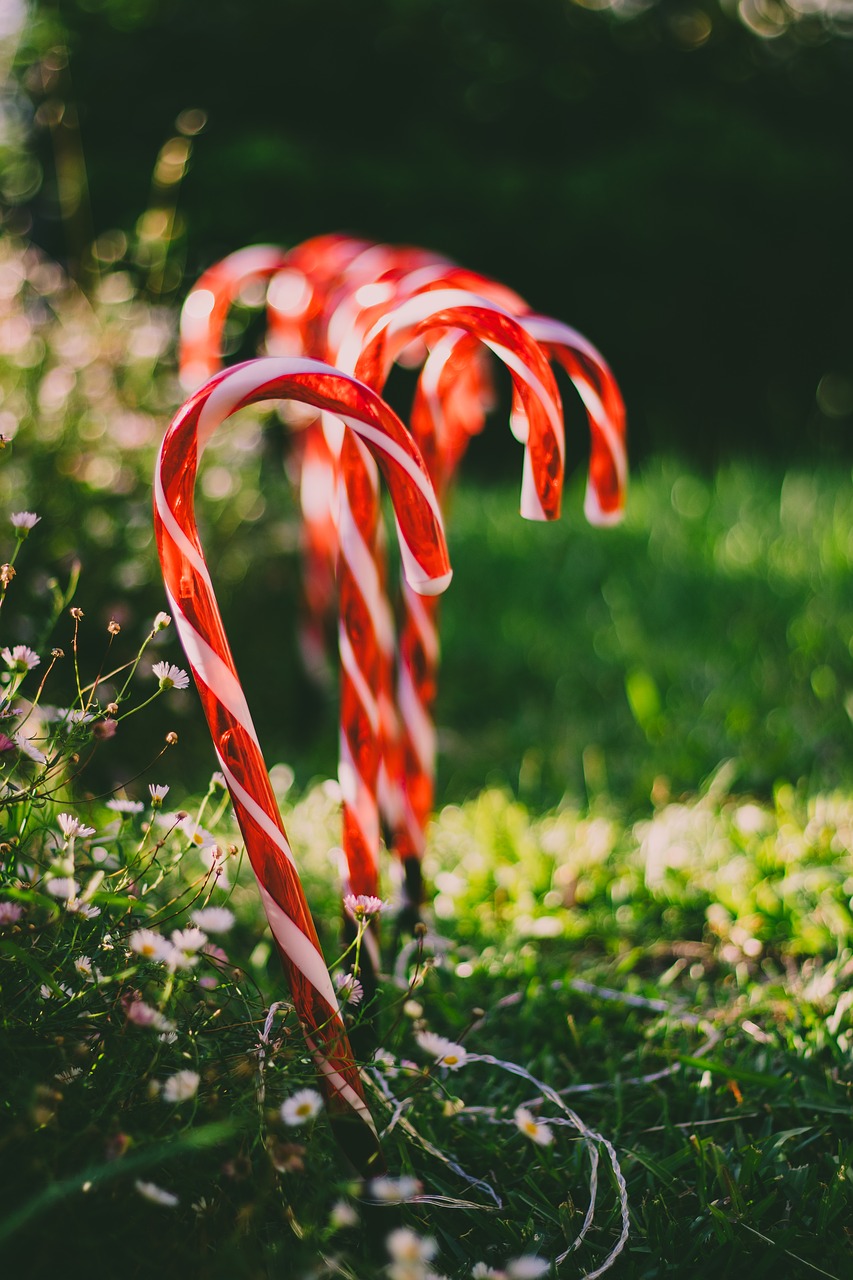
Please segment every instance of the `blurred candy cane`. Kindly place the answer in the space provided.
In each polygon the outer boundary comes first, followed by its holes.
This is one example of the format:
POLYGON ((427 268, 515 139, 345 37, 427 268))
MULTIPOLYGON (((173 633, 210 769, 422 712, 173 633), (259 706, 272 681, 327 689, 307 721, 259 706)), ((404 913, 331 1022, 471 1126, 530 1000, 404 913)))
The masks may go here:
POLYGON ((266 283, 287 265, 287 255, 283 249, 268 245, 257 245, 238 250, 207 269, 198 280, 183 304, 180 321, 179 374, 181 385, 187 393, 195 390, 222 366, 222 341, 225 324, 229 311, 248 287, 257 283, 266 283))
POLYGON ((616 380, 600 352, 580 333, 559 321, 539 315, 524 315, 521 321, 525 329, 565 370, 584 404, 591 432, 591 446, 588 479, 584 508, 587 519, 591 524, 604 525, 616 523, 623 518, 627 483, 626 425, 625 406, 616 380))
MULTIPOLYGON (((562 414, 559 396, 546 356, 517 320, 484 299, 465 290, 435 288, 412 296, 378 320, 360 344, 354 333, 338 353, 338 360, 380 391, 397 354, 419 336, 440 345, 443 334, 469 335, 498 355, 509 370, 530 427, 525 455, 521 505, 524 516, 535 519, 554 519, 559 515, 564 453, 562 414)), ((418 601, 404 587, 397 684, 397 704, 401 725, 401 819, 395 835, 395 849, 403 861, 408 914, 417 909, 422 897, 420 862, 424 846, 426 823, 434 803, 435 733, 431 714, 438 661, 438 641, 434 609, 429 601, 418 601)), ((442 471, 439 447, 425 432, 425 451, 438 476, 442 471)))
MULTIPOLYGON (((336 234, 313 238, 288 251, 272 245, 251 246, 232 253, 206 270, 185 299, 180 324, 179 367, 181 385, 190 392, 223 366, 223 335, 228 312, 254 286, 265 285, 262 301, 267 309, 266 353, 281 356, 316 355, 318 350, 313 334, 335 280, 348 263, 367 249, 367 242, 336 234)), ((337 485, 337 458, 332 456, 319 426, 320 414, 300 404, 302 432, 293 438, 295 468, 300 477, 299 492, 303 518, 300 528, 303 558, 303 600, 297 632, 306 671, 321 685, 331 685, 327 654, 326 623, 331 617, 336 596, 335 585, 337 485)))
MULTIPOLYGON (((482 294, 521 313, 519 319, 527 333, 541 344, 549 358, 564 367, 585 406, 592 435, 585 512, 591 523, 610 524, 620 520, 624 509, 627 469, 624 402, 608 365, 596 348, 576 330, 546 317, 530 315, 520 299, 507 296, 508 291, 476 275, 459 271, 454 277, 481 288, 482 294)), ((437 602, 416 600, 404 587, 399 640, 399 701, 403 720, 409 728, 403 759, 402 785, 406 795, 406 824, 401 830, 398 850, 403 859, 410 903, 416 905, 421 887, 419 861, 424 842, 424 829, 433 806, 434 764, 426 765, 433 753, 432 708, 435 696, 438 655, 437 602)), ((431 349, 419 379, 410 421, 413 436, 424 454, 441 501, 473 431, 482 427, 482 412, 477 401, 476 383, 468 404, 460 400, 458 389, 470 368, 472 337, 452 330, 431 349)), ((524 406, 514 388, 513 429, 524 440, 528 427, 524 406)))
POLYGON ((345 1151, 362 1173, 375 1173, 382 1163, 375 1127, 367 1107, 331 982, 226 636, 194 520, 194 490, 199 460, 215 429, 231 414, 251 403, 276 398, 294 399, 338 415, 349 429, 347 438, 368 446, 392 492, 404 571, 413 588, 429 593, 443 590, 450 578, 446 546, 435 496, 418 453, 404 427, 376 394, 351 378, 314 360, 268 358, 237 365, 216 375, 191 397, 172 421, 161 446, 154 481, 154 524, 170 609, 195 678, 223 776, 226 780, 273 936, 286 971, 293 999, 328 1099, 330 1117, 345 1151))
MULTIPOLYGON (((366 333, 371 324, 408 293, 406 282, 414 274, 425 272, 431 279, 451 268, 446 259, 415 247, 373 244, 351 259, 329 292, 323 315, 312 333, 318 355, 336 365, 338 346, 366 333)), ((375 789, 380 814, 390 844, 403 818, 397 762, 400 750, 400 735, 394 681, 396 658, 395 626, 384 579, 383 526, 380 520, 372 532, 372 549, 381 581, 371 598, 371 637, 379 648, 371 667, 374 674, 379 758, 375 789)), ((365 880, 365 893, 378 893, 378 878, 369 888, 365 880)), ((378 855, 379 827, 372 827, 372 836, 378 855)), ((375 947, 375 933, 365 937, 368 947, 375 947)), ((345 831, 345 850, 354 833, 345 831)), ((337 449, 333 435, 332 454, 337 449)))

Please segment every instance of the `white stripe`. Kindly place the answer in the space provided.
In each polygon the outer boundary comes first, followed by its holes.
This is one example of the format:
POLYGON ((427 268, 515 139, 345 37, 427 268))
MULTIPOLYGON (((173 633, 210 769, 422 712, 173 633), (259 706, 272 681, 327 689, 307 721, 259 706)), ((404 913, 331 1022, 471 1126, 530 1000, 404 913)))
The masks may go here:
POLYGON ((354 687, 359 700, 365 710, 372 733, 376 735, 379 729, 379 715, 377 701, 359 665, 349 637, 341 626, 339 630, 339 652, 342 666, 354 687))
POLYGON ((427 661, 433 665, 437 663, 440 655, 440 645, 437 629, 433 620, 427 613, 422 603, 420 596, 412 591, 404 583, 404 595, 406 609, 417 630, 427 661))
POLYGON ((326 350, 330 360, 338 368, 345 372, 351 372, 354 364, 348 370, 347 363, 347 353, 358 343, 355 360, 361 347, 358 321, 361 315, 361 309, 355 300, 354 292, 345 297, 333 313, 328 323, 325 338, 326 350))
MULTIPOLYGON (((561 322, 542 316, 525 316, 522 320, 524 327, 537 341, 578 351, 599 367, 604 377, 612 379, 612 374, 603 356, 582 334, 561 322)), ((586 378, 579 374, 570 378, 582 400, 588 413, 604 436, 616 470, 620 489, 624 488, 627 482, 627 460, 623 440, 608 414, 596 390, 586 378)))
POLYGON ((286 838, 281 830, 271 817, 246 790, 224 762, 221 754, 217 751, 217 757, 233 798, 239 802, 296 869, 294 856, 286 838))
POLYGON ((620 490, 627 485, 627 458, 623 440, 606 411, 602 402, 591 384, 579 377, 572 380, 589 414, 604 437, 615 469, 620 490))
POLYGON ((610 511, 605 511, 601 506, 599 497, 592 483, 588 480, 584 502, 584 513, 588 522, 594 526, 605 527, 616 525, 622 522, 624 518, 624 508, 620 505, 610 511))
MULTIPOLYGON (((200 458, 214 431, 229 415, 237 411, 261 387, 278 379, 304 374, 329 375, 342 376, 340 371, 321 361, 304 357, 271 357, 236 366, 211 390, 200 412, 197 427, 197 456, 200 458)), ((300 399, 298 395, 271 390, 270 399, 300 399)))
POLYGON ((395 522, 404 576, 408 584, 419 594, 429 596, 435 596, 443 593, 449 585, 453 576, 453 572, 450 568, 445 574, 432 578, 424 572, 417 557, 410 547, 400 526, 395 513, 395 522))
POLYGON ((398 680, 398 703, 401 717, 414 747, 423 772, 431 778, 434 774, 435 767, 436 735, 432 721, 425 711, 414 687, 409 670, 405 666, 400 669, 398 680))
POLYGON ((271 930, 282 949, 292 962, 327 1003, 333 1013, 340 1017, 337 999, 329 972, 321 955, 313 943, 277 903, 262 882, 258 879, 258 885, 271 930))
POLYGON ((175 544, 206 584, 212 590, 211 582, 205 561, 176 520, 168 503, 163 486, 161 470, 167 435, 160 449, 155 469, 154 480, 154 500, 160 520, 175 544))
POLYGON ((175 618, 177 630, 189 662, 202 681, 215 695, 220 702, 247 732, 258 746, 258 740, 246 699, 239 681, 231 669, 191 624, 172 595, 167 591, 175 618))
POLYGON ((606 375, 610 373, 608 365, 599 351, 581 333, 562 322, 553 318, 537 315, 525 315, 520 318, 520 323, 537 342, 563 345, 578 351, 602 368, 606 375))
POLYGON ((376 322, 365 342, 366 347, 383 328, 387 328, 389 337, 398 334, 400 330, 420 323, 440 311, 460 307, 480 307, 504 316, 510 315, 504 308, 472 291, 456 288, 447 288, 428 291, 409 297, 392 311, 387 313, 376 322))
POLYGON ((441 515, 434 489, 429 479, 402 446, 392 439, 380 428, 343 415, 343 421, 362 438, 372 442, 413 481, 428 505, 439 525, 443 528, 441 515))
POLYGON ((519 510, 523 518, 532 521, 545 521, 549 518, 544 511, 537 488, 529 449, 525 447, 524 454, 520 503, 519 510))
MULTIPOLYGON (((349 501, 344 477, 340 476, 339 491, 340 496, 338 533, 339 553, 349 567, 363 597, 371 619, 375 619, 380 612, 383 595, 377 564, 355 520, 349 501)), ((371 471, 374 467, 373 460, 369 459, 371 471)))
POLYGON ((348 1103, 369 1128, 378 1141, 378 1134, 372 1117, 364 1101, 323 1055, 314 1042, 306 1034, 305 1039, 319 1070, 323 1073, 333 1086, 335 1093, 348 1103))
POLYGON ((561 459, 564 455, 564 432, 562 419, 554 400, 533 371, 513 352, 500 344, 484 339, 484 344, 492 350, 510 370, 516 372, 533 391, 545 409, 556 438, 561 459))

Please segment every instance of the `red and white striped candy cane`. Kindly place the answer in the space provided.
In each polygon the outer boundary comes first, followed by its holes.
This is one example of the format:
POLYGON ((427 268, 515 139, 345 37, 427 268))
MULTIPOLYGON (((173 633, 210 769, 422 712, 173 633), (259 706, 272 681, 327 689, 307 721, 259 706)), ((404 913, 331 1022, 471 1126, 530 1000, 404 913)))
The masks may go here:
POLYGON ((603 356, 582 334, 557 320, 539 315, 527 314, 520 320, 528 334, 541 344, 551 359, 561 364, 578 392, 586 410, 591 436, 591 445, 587 487, 584 509, 590 524, 607 525, 618 522, 623 517, 627 482, 626 422, 624 401, 614 376, 603 356))
MULTIPOLYGON (((517 320, 484 299, 464 290, 433 288, 404 300, 396 310, 380 319, 365 338, 362 351, 356 354, 356 343, 345 344, 338 357, 346 368, 352 359, 359 375, 380 390, 398 352, 420 336, 440 342, 442 333, 471 335, 498 355, 509 370, 531 427, 526 451, 521 511, 530 518, 556 518, 559 513, 564 453, 562 415, 558 391, 546 357, 517 320)), ((399 646, 397 704, 401 722, 402 790, 402 820, 396 832, 396 850, 403 861, 410 906, 420 901, 420 867, 426 823, 434 801, 435 733, 431 715, 438 658, 438 642, 434 608, 430 601, 417 601, 404 588, 404 607, 399 646)), ((436 450, 430 454, 441 471, 436 450)))
MULTIPOLYGON (((364 555, 344 569, 361 584, 362 599, 366 608, 365 625, 346 648, 347 660, 341 667, 344 693, 360 689, 363 714, 359 717, 360 769, 353 769, 352 735, 357 722, 343 714, 350 698, 341 699, 341 782, 345 800, 343 845, 352 885, 359 883, 357 891, 373 896, 378 893, 378 858, 381 816, 390 835, 397 831, 403 816, 395 763, 399 747, 399 728, 394 687, 396 647, 395 628, 385 586, 382 522, 378 519, 368 528, 350 500, 361 486, 376 486, 376 471, 369 459, 362 461, 347 446, 341 491, 340 518, 359 529, 361 550, 368 549, 373 563, 364 555)), ((416 269, 447 267, 446 261, 419 249, 374 244, 348 264, 326 302, 325 328, 317 327, 317 340, 324 342, 323 356, 333 364, 338 343, 353 333, 361 334, 392 305, 407 275, 416 269)), ((378 967, 376 935, 373 931, 364 938, 371 965, 378 967)), ((335 426, 325 428, 334 452, 340 437, 335 426)))
POLYGON ((222 366, 222 337, 228 313, 246 287, 256 282, 268 281, 288 264, 284 249, 268 245, 257 245, 238 250, 207 269, 198 280, 183 304, 180 321, 179 376, 182 387, 188 392, 195 390, 222 366))
MULTIPOLYGON (((456 270, 450 277, 479 287, 486 297, 519 312, 521 325, 568 374, 585 406, 591 430, 591 447, 585 511, 590 523, 609 524, 620 520, 624 507, 627 470, 624 403, 615 380, 601 353, 579 332, 550 318, 529 314, 523 301, 473 273, 456 270)), ((424 846, 424 828, 432 809, 434 766, 424 763, 433 760, 434 734, 431 711, 435 694, 438 655, 437 602, 416 600, 404 587, 399 640, 399 706, 406 731, 402 786, 407 797, 405 826, 401 831, 398 850, 403 858, 411 897, 419 890, 420 878, 415 862, 424 846)), ((409 425, 430 469, 441 500, 470 438, 482 426, 482 414, 475 397, 459 401, 459 390, 470 355, 471 336, 451 330, 431 349, 419 380, 409 425)), ((514 392, 513 428, 524 439, 528 427, 523 404, 514 392)))
POLYGON ((237 365, 216 375, 189 399, 170 424, 159 453, 154 482, 154 524, 169 604, 200 695, 220 767, 228 787, 273 936, 286 971, 293 999, 328 1099, 330 1116, 344 1149, 361 1172, 374 1174, 382 1162, 375 1127, 366 1105, 333 988, 227 639, 197 530, 194 512, 194 489, 200 456, 218 425, 243 406, 269 399, 294 399, 340 416, 350 436, 364 442, 385 476, 393 497, 404 569, 412 585, 427 592, 442 590, 451 573, 437 502, 419 454, 402 424, 374 392, 342 373, 314 360, 268 358, 237 365))
POLYGON ((383 386, 395 357, 418 336, 439 335, 442 330, 457 329, 472 333, 506 365, 523 405, 528 422, 520 507, 523 517, 542 521, 559 518, 564 466, 564 439, 560 397, 548 361, 538 344, 525 331, 520 321, 489 301, 465 290, 436 288, 413 295, 377 321, 362 343, 356 337, 337 352, 339 368, 356 371, 370 386, 383 386))
MULTIPOLYGON (((333 679, 329 656, 329 625, 334 617, 337 598, 336 575, 338 536, 339 428, 330 428, 331 442, 323 428, 321 414, 305 417, 306 406, 300 406, 302 426, 297 457, 301 514, 302 598, 298 630, 299 645, 306 670, 321 687, 330 687, 333 679)), ((285 266, 274 277, 268 289, 266 350, 269 355, 306 355, 325 360, 324 325, 328 301, 344 271, 370 247, 368 242, 340 234, 330 234, 311 238, 288 251, 285 266)))

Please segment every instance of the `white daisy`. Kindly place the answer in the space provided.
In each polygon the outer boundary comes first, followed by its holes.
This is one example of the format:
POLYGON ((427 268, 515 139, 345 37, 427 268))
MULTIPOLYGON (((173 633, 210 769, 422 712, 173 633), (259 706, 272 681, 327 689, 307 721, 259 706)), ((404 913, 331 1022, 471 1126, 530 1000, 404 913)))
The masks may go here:
POLYGON ((363 986, 353 973, 340 972, 335 975, 334 981, 340 995, 345 1002, 352 1005, 357 1005, 363 998, 363 986))
POLYGON ((40 521, 41 517, 32 512, 22 511, 10 514, 10 522, 15 529, 24 536, 40 521))
POLYGON ((69 840, 77 836, 88 837, 96 834, 96 828, 84 825, 78 818, 70 814, 64 813, 60 813, 57 817, 57 823, 66 839, 69 840))
POLYGON ((81 890, 81 884, 71 877, 56 877, 45 880, 44 887, 47 892, 57 898, 68 900, 76 898, 81 890))
POLYGON ((506 1272, 508 1280, 536 1280, 549 1272, 551 1263, 547 1260, 530 1255, 525 1255, 508 1262, 506 1272))
POLYGON ((94 714, 79 708, 46 707, 41 708, 42 718, 49 723, 58 723, 66 726, 78 724, 85 724, 91 722, 94 718, 94 714))
POLYGON ((321 1095, 314 1089, 307 1088, 298 1091, 283 1102, 280 1111, 281 1117, 285 1124, 292 1127, 300 1126, 315 1118, 323 1108, 323 1101, 321 1095))
POLYGON ((187 970, 193 968, 198 964, 199 958, 197 953, 189 951, 184 951, 170 944, 168 953, 165 957, 165 962, 172 971, 183 970, 187 970))
POLYGON ((372 1062, 374 1066, 380 1070, 384 1076, 390 1079, 396 1078, 399 1074, 399 1070, 396 1058, 391 1053, 384 1049, 380 1048, 374 1051, 372 1062))
POLYGON ((235 917, 232 911, 226 907, 209 906, 195 911, 193 917, 194 923, 208 934, 222 934, 228 932, 233 926, 235 922, 235 917))
POLYGON ((172 618, 166 613, 162 611, 155 616, 152 626, 153 632, 158 632, 168 627, 171 624, 172 618))
POLYGON ((183 690, 189 686, 189 677, 187 672, 178 667, 164 661, 152 665, 152 670, 159 681, 160 690, 172 689, 183 690))
POLYGON ((11 670, 22 673, 32 669, 40 664, 40 658, 32 649, 25 645, 18 645, 11 648, 5 647, 0 651, 0 655, 11 670))
POLYGON ((425 1263, 431 1261, 437 1251, 437 1243, 432 1237, 422 1237, 409 1228, 401 1227, 390 1232, 386 1239, 386 1246, 390 1256, 395 1262, 414 1263, 425 1263))
POLYGON ((23 913, 23 908, 21 905, 7 901, 0 901, 0 927, 6 926, 16 923, 20 918, 23 913))
POLYGON ((200 850, 209 850, 217 847, 216 838, 202 827, 190 817, 186 817, 179 823, 179 828, 184 834, 189 842, 200 850))
POLYGON ((187 954, 193 955, 201 949, 208 940, 207 935, 199 928, 191 927, 183 930, 174 930, 171 935, 171 945, 177 950, 187 954))
POLYGON ((349 894, 344 897, 343 903, 345 909, 356 921, 368 921, 387 908, 388 904, 378 897, 370 895, 357 895, 349 894))
POLYGON ((458 1070, 466 1062, 468 1055, 463 1046, 446 1038, 431 1032, 426 1031, 416 1034, 416 1042, 426 1053, 435 1058, 437 1065, 453 1070, 458 1070))
POLYGON ((16 745, 22 753, 35 762, 39 764, 43 764, 47 763, 47 758, 44 753, 35 746, 33 742, 26 734, 23 730, 17 730, 12 736, 16 745))
POLYGON ((71 1067, 55 1073, 54 1079, 63 1084, 67 1084, 71 1083, 83 1074, 81 1068, 71 1067))
POLYGON ((179 1199, 176 1195, 161 1188, 154 1183, 140 1180, 136 1180, 134 1184, 137 1191, 146 1199, 153 1203, 167 1207, 174 1207, 179 1203, 179 1199))
POLYGON ((348 1201, 341 1199, 334 1204, 330 1212, 329 1224, 333 1229, 338 1230, 357 1225, 359 1220, 358 1212, 348 1201))
POLYGON ((423 1185, 418 1179, 408 1176, 393 1177, 388 1176, 371 1179, 367 1189, 369 1194, 373 1199, 386 1203, 403 1203, 422 1193, 423 1185))
POLYGON ((554 1134, 545 1122, 538 1121, 530 1111, 523 1107, 518 1107, 514 1113, 514 1120, 518 1130, 536 1144, 544 1146, 550 1145, 553 1141, 554 1134))
POLYGON ((171 943, 155 930, 143 928, 133 932, 128 940, 130 948, 144 959, 163 962, 169 959, 174 948, 171 943))
POLYGON ((189 1069, 184 1069, 169 1077, 163 1084, 161 1095, 164 1101, 175 1104, 188 1100, 196 1095, 200 1081, 199 1073, 189 1069))
POLYGON ((72 988, 66 984, 60 982, 56 984, 58 990, 53 990, 55 989, 46 983, 41 984, 40 989, 40 993, 41 997, 46 999, 55 997, 62 994, 70 998, 75 994, 72 988))
POLYGON ((124 814, 134 814, 142 812, 144 808, 144 803, 127 799, 116 798, 108 801, 106 807, 117 813, 124 814))
POLYGON ((70 899, 66 905, 66 909, 71 912, 79 915, 86 919, 94 919, 101 915, 101 908, 90 903, 80 902, 74 899, 70 899))
POLYGON ((149 789, 152 807, 159 808, 168 793, 170 789, 169 785, 153 784, 149 784, 149 789))

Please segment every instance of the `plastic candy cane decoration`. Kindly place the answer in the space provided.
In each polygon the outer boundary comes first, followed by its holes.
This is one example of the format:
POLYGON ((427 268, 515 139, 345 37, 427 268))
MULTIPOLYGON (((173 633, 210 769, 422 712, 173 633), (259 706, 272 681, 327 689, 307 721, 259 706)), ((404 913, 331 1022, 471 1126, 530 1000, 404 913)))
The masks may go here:
POLYGON ((520 506, 522 516, 533 520, 551 520, 559 518, 564 468, 564 435, 560 397, 548 361, 538 344, 526 333, 520 321, 485 299, 464 290, 436 288, 412 296, 375 324, 358 351, 358 344, 348 344, 337 354, 340 367, 353 370, 372 387, 383 386, 395 357, 418 336, 436 334, 445 329, 460 329, 475 334, 508 368, 528 421, 520 506))
POLYGON ((288 264, 284 250, 275 246, 259 245, 242 249, 228 256, 205 271, 187 297, 182 308, 180 327, 179 375, 182 387, 188 392, 193 391, 222 366, 222 337, 228 313, 247 286, 268 281, 288 264))
MULTIPOLYGON (((559 361, 568 374, 586 407, 591 433, 591 449, 585 511, 590 523, 611 524, 621 519, 624 508, 627 469, 624 404, 614 377, 599 351, 578 332, 550 318, 528 314, 523 302, 495 283, 460 270, 453 273, 453 278, 479 284, 485 296, 521 311, 520 322, 528 333, 539 342, 551 360, 559 361)), ((432 810, 434 763, 428 762, 439 647, 435 604, 414 598, 404 587, 400 639, 400 705, 408 730, 403 774, 407 822, 401 833, 398 850, 403 858, 410 900, 416 905, 420 884, 418 860, 423 849, 425 824, 432 810), (420 751, 411 750, 413 741, 424 743, 420 751)), ((481 412, 475 398, 467 407, 457 391, 471 360, 471 335, 451 330, 431 349, 419 380, 411 417, 412 433, 423 452, 441 500, 472 434, 482 426, 481 412)), ((516 393, 512 426, 524 437, 528 424, 516 393)))
POLYGON ((591 524, 606 525, 617 523, 623 518, 627 480, 626 421, 624 402, 613 374, 600 352, 580 333, 559 321, 539 315, 525 315, 521 321, 526 331, 543 346, 550 358, 562 365, 584 403, 590 427, 591 441, 588 482, 584 508, 587 519, 591 524))
MULTIPOLYGON (((313 335, 330 289, 348 263, 367 249, 367 243, 337 234, 314 238, 288 251, 269 245, 252 246, 237 251, 207 269, 188 296, 181 313, 179 364, 181 383, 191 392, 222 367, 222 337, 229 311, 251 285, 266 284, 267 323, 266 347, 269 354, 283 356, 318 355, 313 335)), ((295 441, 300 478, 301 532, 303 555, 303 608, 297 632, 305 668, 319 684, 330 685, 324 622, 331 617, 335 592, 335 565, 337 550, 337 457, 331 455, 315 414, 295 441)))
POLYGON ((194 489, 199 460, 215 429, 231 414, 251 403, 274 398, 293 399, 339 415, 351 434, 364 441, 386 477, 394 501, 404 571, 415 589, 438 591, 448 584, 450 573, 439 509, 420 456, 399 420, 372 390, 313 359, 269 359, 246 362, 217 374, 188 400, 172 421, 161 446, 154 481, 154 524, 167 594, 176 626, 195 678, 222 773, 226 780, 273 936, 283 962, 295 1004, 328 1101, 330 1117, 342 1147, 362 1174, 375 1174, 383 1165, 375 1127, 367 1107, 331 982, 228 643, 198 535, 194 513, 194 489))
MULTIPOLYGON (((562 416, 559 396, 548 361, 542 351, 512 316, 465 290, 436 289, 413 296, 374 325, 354 363, 360 377, 381 390, 395 356, 418 335, 440 340, 442 331, 464 331, 492 350, 507 365, 530 427, 526 451, 522 491, 522 514, 533 519, 555 518, 559 515, 564 453, 562 416)), ((418 601, 404 590, 405 622, 401 636, 397 702, 401 720, 403 788, 401 821, 394 844, 403 861, 409 907, 418 907, 422 893, 420 867, 426 822, 432 807, 434 790, 435 736, 430 710, 434 697, 438 650, 434 613, 428 601, 418 601)), ((345 347, 338 355, 345 367, 353 358, 355 345, 345 347)))

